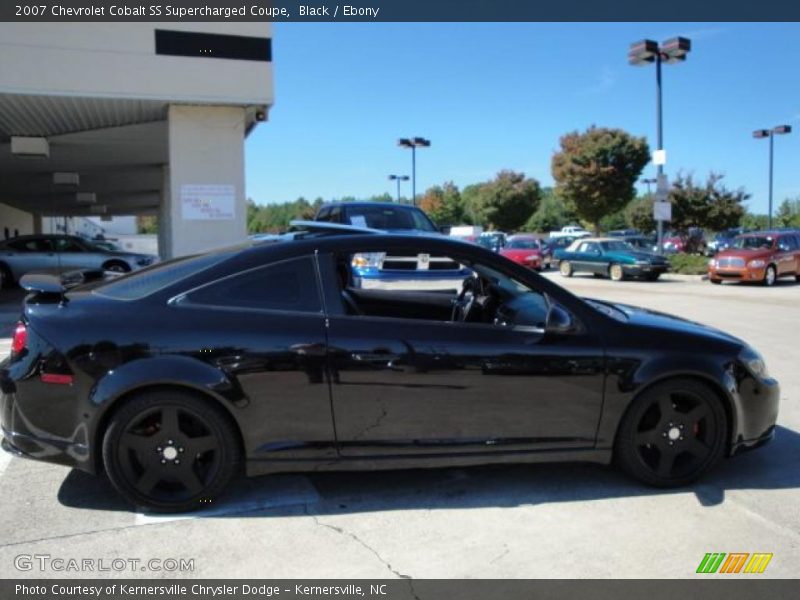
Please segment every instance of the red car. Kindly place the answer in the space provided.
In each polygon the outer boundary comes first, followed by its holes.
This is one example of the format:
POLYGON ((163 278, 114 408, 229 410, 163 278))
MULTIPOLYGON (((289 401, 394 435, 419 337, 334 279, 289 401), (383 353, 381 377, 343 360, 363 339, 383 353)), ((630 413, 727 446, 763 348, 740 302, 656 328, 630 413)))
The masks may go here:
POLYGON ((507 240, 505 247, 502 248, 499 253, 517 263, 522 265, 539 271, 550 266, 551 255, 542 241, 534 236, 530 235, 521 234, 510 236, 507 240))

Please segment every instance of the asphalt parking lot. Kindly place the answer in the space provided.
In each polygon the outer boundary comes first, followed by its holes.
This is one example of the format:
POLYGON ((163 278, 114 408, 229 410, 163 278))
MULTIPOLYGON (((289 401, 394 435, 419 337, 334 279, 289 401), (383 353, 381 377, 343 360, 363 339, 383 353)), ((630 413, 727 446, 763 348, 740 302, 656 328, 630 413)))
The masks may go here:
MULTIPOLYGON (((15 556, 40 554, 76 559, 195 559, 193 572, 147 572, 148 577, 456 578, 695 577, 695 570, 706 552, 767 552, 775 554, 763 577, 797 577, 800 548, 800 371, 797 363, 800 314, 800 284, 782 280, 773 288, 731 285, 715 286, 698 279, 665 278, 656 283, 606 281, 578 275, 570 279, 549 275, 579 294, 650 307, 722 328, 748 341, 764 354, 768 366, 783 388, 777 440, 757 451, 728 460, 700 483, 686 489, 663 491, 643 487, 610 468, 585 465, 539 465, 413 471, 270 476, 243 482, 217 506, 207 512, 179 517, 157 517, 132 513, 105 481, 59 467, 0 455, 0 577, 39 576, 92 576, 96 574, 34 570, 22 573, 15 568, 15 556)), ((7 303, 0 310, 0 337, 7 335, 17 309, 7 303)), ((111 572, 107 576, 132 576, 131 571, 111 572)))

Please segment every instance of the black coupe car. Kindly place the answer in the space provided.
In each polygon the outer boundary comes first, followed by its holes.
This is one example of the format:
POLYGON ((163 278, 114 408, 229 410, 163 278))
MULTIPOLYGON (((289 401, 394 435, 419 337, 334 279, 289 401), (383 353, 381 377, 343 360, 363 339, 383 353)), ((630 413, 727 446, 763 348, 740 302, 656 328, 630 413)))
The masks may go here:
POLYGON ((758 353, 744 342, 719 331, 664 314, 577 297, 530 270, 476 245, 435 237, 340 230, 306 232, 286 241, 267 241, 168 261, 121 277, 69 287, 48 275, 29 276, 23 284, 29 291, 10 357, 0 365, 3 448, 18 454, 106 475, 132 504, 158 511, 180 511, 208 505, 241 469, 248 475, 320 469, 374 469, 548 461, 617 462, 630 475, 652 486, 678 486, 695 480, 723 457, 763 443, 772 437, 780 392, 758 353), (413 274, 390 290, 354 287, 352 269, 372 253, 444 256, 472 272, 455 293, 429 290, 413 274))

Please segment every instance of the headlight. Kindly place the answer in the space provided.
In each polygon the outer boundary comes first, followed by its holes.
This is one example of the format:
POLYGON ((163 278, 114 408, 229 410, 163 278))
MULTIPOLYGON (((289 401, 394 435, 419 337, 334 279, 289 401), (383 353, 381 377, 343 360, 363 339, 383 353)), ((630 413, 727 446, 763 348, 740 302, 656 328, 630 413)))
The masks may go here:
POLYGON ((153 263, 154 259, 151 257, 143 257, 136 260, 136 264, 139 266, 147 266, 153 263))
POLYGON ((525 261, 533 262, 541 260, 539 259, 541 258, 537 255, 530 255, 524 258, 525 261))
POLYGON ((357 267, 370 267, 381 268, 386 254, 378 251, 377 253, 358 253, 353 256, 352 261, 352 266, 357 267))
POLYGON ((765 261, 760 259, 756 259, 749 262, 748 265, 751 268, 761 268, 765 266, 765 261))
POLYGON ((758 378, 766 378, 769 376, 765 362, 760 353, 751 347, 747 346, 739 353, 739 359, 751 374, 758 378))
POLYGON ((650 261, 644 260, 639 260, 635 261, 635 264, 641 266, 645 266, 650 264, 650 261))

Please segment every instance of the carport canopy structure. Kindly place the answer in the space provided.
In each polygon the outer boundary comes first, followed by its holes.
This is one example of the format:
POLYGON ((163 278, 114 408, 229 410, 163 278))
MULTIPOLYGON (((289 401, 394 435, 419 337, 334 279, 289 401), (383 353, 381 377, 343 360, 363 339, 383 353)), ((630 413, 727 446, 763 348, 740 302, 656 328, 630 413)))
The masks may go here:
POLYGON ((157 214, 159 218, 159 244, 164 258, 240 241, 246 234, 244 175, 244 138, 258 121, 266 120, 273 98, 270 28, 265 23, 125 23, 107 24, 61 23, 2 23, 0 27, 0 215, 4 204, 32 215, 35 230, 44 216, 157 214), (223 190, 210 200, 194 198, 194 205, 187 205, 187 190, 223 190), (204 204, 223 203, 209 210, 199 210, 204 204))

